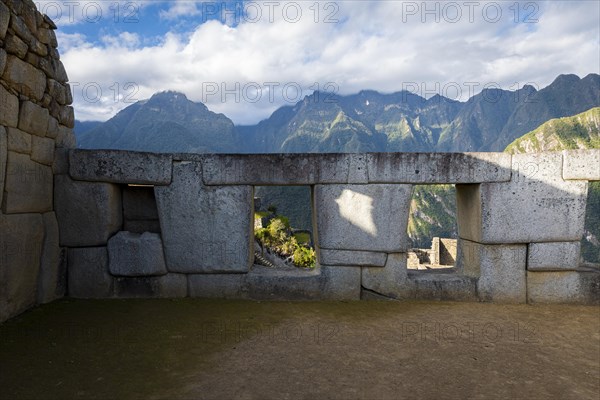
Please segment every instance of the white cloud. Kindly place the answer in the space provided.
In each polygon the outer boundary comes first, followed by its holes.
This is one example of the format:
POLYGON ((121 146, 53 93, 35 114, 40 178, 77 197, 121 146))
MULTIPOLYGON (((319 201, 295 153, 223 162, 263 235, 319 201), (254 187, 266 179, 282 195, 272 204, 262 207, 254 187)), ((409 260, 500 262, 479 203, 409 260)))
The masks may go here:
MULTIPOLYGON (((454 97, 459 86, 463 101, 474 85, 477 93, 486 84, 497 84, 511 90, 530 82, 544 88, 560 73, 575 73, 581 76, 600 72, 598 15, 600 3, 587 1, 551 2, 536 2, 537 10, 525 8, 530 3, 520 3, 518 16, 522 19, 533 10, 538 23, 514 23, 514 2, 482 2, 471 14, 465 6, 459 19, 441 4, 437 15, 424 13, 419 2, 391 2, 352 2, 320 3, 319 15, 309 8, 313 2, 302 2, 302 16, 294 23, 296 9, 283 3, 271 9, 260 3, 261 16, 254 23, 241 18, 238 26, 229 26, 214 20, 201 25, 187 35, 168 33, 159 44, 147 46, 134 31, 103 37, 102 47, 92 47, 79 36, 59 36, 63 61, 72 80, 80 83, 80 88, 92 81, 102 88, 101 102, 92 103, 75 89, 77 117, 83 119, 107 119, 117 110, 130 104, 123 102, 123 96, 128 94, 130 99, 144 99, 158 91, 170 89, 182 91, 195 101, 205 101, 211 110, 224 113, 238 123, 254 123, 266 117, 279 106, 292 103, 331 82, 344 95, 368 88, 388 92, 418 87, 431 96, 433 90, 454 97), (486 4, 502 4, 502 19, 492 23, 495 8, 486 4), (270 99, 267 82, 277 82, 274 101, 270 99), (324 23, 325 16, 332 14, 340 23, 324 23), (127 82, 136 84, 137 92, 122 89, 127 82), (257 83, 262 94, 260 101, 254 102, 257 83), (295 95, 296 84, 302 89, 299 97, 295 95), (335 4, 340 7, 325 9, 325 4, 335 4), (114 96, 118 86, 121 96, 114 96)), ((180 10, 197 4, 180 2, 168 10, 180 10)))

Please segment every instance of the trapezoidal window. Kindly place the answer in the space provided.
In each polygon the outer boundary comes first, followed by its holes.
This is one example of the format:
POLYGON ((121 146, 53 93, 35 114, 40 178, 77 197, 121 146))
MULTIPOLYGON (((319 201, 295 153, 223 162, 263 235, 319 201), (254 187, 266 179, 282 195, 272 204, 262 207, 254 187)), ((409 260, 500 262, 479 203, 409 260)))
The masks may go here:
POLYGON ((456 192, 455 185, 449 184, 439 184, 437 185, 417 185, 413 187, 407 231, 411 245, 408 255, 407 267, 411 270, 439 272, 454 272, 457 253, 457 221, 456 192))
POLYGON ((316 265, 312 225, 312 215, 311 188, 307 186, 256 186, 255 190, 254 207, 254 243, 255 265, 286 270, 313 270, 316 265))

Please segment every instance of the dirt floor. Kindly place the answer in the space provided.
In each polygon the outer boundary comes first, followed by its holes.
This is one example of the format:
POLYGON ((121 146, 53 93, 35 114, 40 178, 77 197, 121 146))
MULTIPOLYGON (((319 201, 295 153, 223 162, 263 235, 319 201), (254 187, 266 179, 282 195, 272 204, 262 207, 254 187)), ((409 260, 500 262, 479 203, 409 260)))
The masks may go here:
POLYGON ((112 300, 98 301, 62 300, 30 311, 0 326, 0 398, 5 399, 398 399, 600 399, 600 309, 596 307, 562 306, 509 306, 473 303, 444 303, 367 301, 357 302, 257 302, 182 299, 178 300, 112 300))

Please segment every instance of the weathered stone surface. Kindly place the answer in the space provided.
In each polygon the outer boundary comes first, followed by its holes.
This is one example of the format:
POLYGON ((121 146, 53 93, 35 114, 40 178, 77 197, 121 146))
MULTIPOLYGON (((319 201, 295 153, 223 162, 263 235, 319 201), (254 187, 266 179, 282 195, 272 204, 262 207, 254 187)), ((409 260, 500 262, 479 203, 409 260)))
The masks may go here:
POLYGON ((28 97, 40 101, 44 94, 46 83, 46 77, 44 73, 28 63, 21 60, 13 55, 8 55, 7 64, 4 72, 3 77, 11 87, 28 97))
POLYGON ((409 271, 409 287, 411 287, 412 299, 421 300, 456 301, 478 301, 477 284, 477 279, 450 273, 437 273, 409 271))
POLYGON ((589 150, 567 150, 563 151, 563 179, 568 180, 575 180, 579 179, 584 180, 596 181, 600 180, 600 149, 591 149, 589 150))
POLYGON ((101 151, 95 150, 73 150, 70 154, 70 175, 77 180, 138 184, 167 185, 171 182, 172 168, 172 156, 168 154, 159 154, 110 150, 101 151))
POLYGON ((9 25, 10 17, 10 11, 6 5, 4 3, 0 2, 0 40, 4 40, 9 25))
POLYGON ((538 271, 567 270, 574 270, 578 268, 579 264, 579 260, 581 243, 579 241, 575 242, 558 242, 536 243, 531 243, 528 245, 527 270, 538 271))
POLYGON ((21 104, 19 116, 19 129, 34 135, 45 137, 47 131, 48 125, 49 113, 48 109, 39 106, 29 101, 26 101, 21 104))
POLYGON ((382 253, 362 251, 332 250, 321 249, 319 253, 320 260, 320 264, 334 266, 376 266, 381 267, 385 266, 387 255, 386 253, 382 253))
POLYGON ((527 297, 528 303, 559 303, 582 304, 600 304, 600 274, 598 271, 590 272, 567 271, 561 272, 539 272, 527 271, 527 297))
POLYGON ((142 276, 165 275, 167 271, 164 256, 162 242, 160 235, 148 232, 141 234, 122 231, 113 236, 108 242, 109 262, 109 270, 112 275, 133 277, 142 276))
MULTIPOLYGON (((59 113, 58 117, 59 123, 69 128, 74 128, 74 111, 73 107, 69 106, 62 106, 59 113)), ((59 66, 61 66, 64 72, 64 67, 62 67, 62 62, 58 61, 59 66)), ((65 80, 61 80, 62 82, 66 81, 66 72, 65 74, 65 80)), ((56 78, 60 80, 58 74, 56 78)))
POLYGON ((329 249, 359 250, 381 252, 406 252, 408 247, 407 225, 412 185, 372 184, 368 185, 316 185, 315 190, 315 201, 319 247, 329 249))
POLYGON ((0 215, 0 322, 5 320, 22 312, 34 305, 36 300, 36 289, 40 266, 44 229, 41 214, 0 215))
POLYGON ((361 284, 362 288, 380 295, 392 298, 410 298, 410 288, 407 282, 407 253, 395 253, 387 255, 387 261, 384 268, 363 267, 361 284))
POLYGON ((153 187, 128 186, 123 188, 123 206, 124 218, 130 220, 158 220, 158 212, 153 187))
POLYGON ((53 117, 49 117, 48 120, 48 124, 46 132, 46 137, 54 139, 58 136, 59 132, 59 126, 58 121, 57 119, 53 117))
POLYGON ((40 163, 46 165, 52 166, 54 161, 54 140, 47 138, 43 138, 36 136, 32 136, 31 159, 40 163))
POLYGON ((59 125, 58 133, 55 139, 57 143, 55 143, 57 148, 74 148, 76 145, 76 139, 73 130, 63 125, 59 125))
POLYGON ((121 229, 122 221, 121 191, 118 186, 110 183, 97 183, 73 181, 67 176, 58 174, 55 178, 54 196, 56 201, 55 208, 59 222, 61 246, 76 247, 83 247, 105 245, 110 237, 121 229))
POLYGON ((153 220, 130 220, 124 219, 123 230, 128 231, 134 233, 142 233, 146 232, 157 233, 161 233, 160 224, 159 219, 153 220))
POLYGON ((7 54, 5 50, 1 48, 0 49, 0 76, 2 76, 6 65, 7 59, 7 54))
POLYGON ((353 267, 321 266, 321 272, 324 282, 321 294, 316 296, 317 299, 334 300, 360 300, 361 288, 361 267, 353 267))
POLYGON ((5 40, 5 48, 7 53, 13 54, 22 59, 24 58, 27 53, 28 47, 21 39, 14 35, 9 34, 5 40))
POLYGON ((40 273, 37 290, 37 302, 42 304, 50 302, 62 296, 61 290, 66 286, 59 281, 63 278, 61 268, 61 250, 59 246, 59 236, 58 223, 54 212, 43 214, 44 230, 44 236, 40 269, 40 273))
POLYGON ((362 154, 276 154, 254 155, 209 155, 200 157, 178 154, 176 158, 193 161, 203 161, 203 177, 205 185, 255 185, 302 184, 306 185, 318 183, 367 183, 366 164, 366 155, 362 154))
POLYGON ((465 276, 478 277, 477 286, 478 295, 481 301, 509 303, 524 303, 526 299, 526 253, 527 245, 487 245, 461 240, 460 249, 457 262, 460 269, 464 271, 465 276))
POLYGON ((68 174, 69 166, 69 149, 63 148, 56 148, 54 154, 54 161, 52 166, 54 175, 64 175, 68 174))
POLYGON ((252 262, 253 212, 252 206, 253 194, 252 186, 210 187, 203 185, 201 165, 195 162, 175 162, 173 169, 173 180, 170 186, 156 186, 155 191, 168 270, 172 272, 193 273, 247 272, 252 262))
POLYGON ((86 248, 70 248, 68 251, 68 296, 75 298, 107 298, 112 297, 114 286, 114 278, 108 273, 108 253, 106 247, 90 247, 86 248))
POLYGON ((3 199, 4 187, 5 183, 7 155, 7 143, 8 141, 6 128, 0 125, 0 211, 2 210, 1 205, 2 207, 3 199))
POLYGON ((315 271, 283 271, 275 269, 260 267, 256 267, 247 274, 197 274, 189 275, 189 297, 244 299, 269 300, 358 300, 360 296, 360 267, 330 267, 324 266, 315 271))
POLYGON ((179 298, 187 296, 187 275, 181 274, 168 274, 163 276, 149 277, 137 277, 133 278, 119 277, 115 279, 115 296, 121 298, 179 298))
POLYGON ((18 123, 19 113, 19 102, 17 97, 9 92, 0 84, 0 125, 4 125, 10 127, 17 127, 18 123))
POLYGON ((498 182, 509 181, 511 177, 511 155, 506 153, 377 153, 368 155, 367 169, 370 183, 463 183, 498 182))
POLYGON ((459 237, 478 242, 490 244, 505 243, 522 243, 556 241, 579 241, 583 233, 587 187, 587 181, 563 181, 562 176, 562 153, 513 154, 513 176, 511 182, 503 183, 483 183, 477 187, 472 185, 457 185, 457 202, 459 237))
POLYGON ((30 213, 28 212, 40 213, 51 211, 53 202, 52 193, 53 177, 51 168, 32 161, 28 155, 16 153, 9 150, 7 160, 5 190, 3 204, 5 213, 11 214, 16 213, 30 213))
POLYGON ((8 138, 8 150, 15 152, 29 155, 31 153, 32 141, 32 135, 15 128, 7 128, 8 138))
POLYGON ((249 298, 248 293, 248 288, 246 284, 246 274, 188 274, 189 294, 190 297, 199 298, 211 298, 234 299, 245 299, 249 298))

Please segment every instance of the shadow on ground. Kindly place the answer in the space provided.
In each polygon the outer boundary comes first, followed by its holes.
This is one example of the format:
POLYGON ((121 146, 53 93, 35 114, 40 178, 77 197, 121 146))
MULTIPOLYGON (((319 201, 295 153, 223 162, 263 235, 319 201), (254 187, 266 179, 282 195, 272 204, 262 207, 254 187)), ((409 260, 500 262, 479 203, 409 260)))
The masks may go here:
POLYGON ((180 299, 176 300, 62 300, 30 311, 0 326, 0 391, 4 399, 287 399, 509 398, 597 398, 600 394, 600 315, 598 307, 570 306, 545 306, 373 301, 351 302, 263 302, 180 299))

